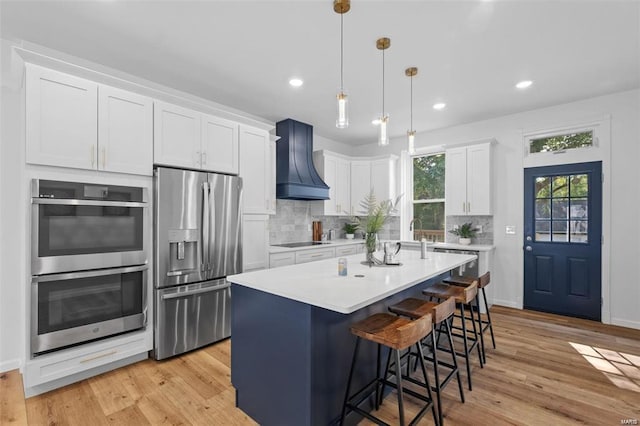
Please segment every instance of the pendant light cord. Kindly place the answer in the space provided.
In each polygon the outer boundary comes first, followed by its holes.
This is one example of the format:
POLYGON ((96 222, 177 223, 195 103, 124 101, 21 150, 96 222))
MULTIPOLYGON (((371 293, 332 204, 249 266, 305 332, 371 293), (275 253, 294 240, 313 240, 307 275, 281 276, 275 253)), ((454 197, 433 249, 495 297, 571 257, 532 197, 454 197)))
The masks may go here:
POLYGON ((413 75, 411 75, 410 82, 410 91, 411 89, 410 98, 410 127, 412 128, 409 130, 413 132, 413 120, 412 122, 413 116, 413 75))
POLYGON ((382 101, 382 117, 384 120, 385 114, 385 107, 384 109, 385 101, 385 49, 382 49, 382 101))
POLYGON ((340 36, 341 40, 340 53, 340 60, 341 64, 340 75, 340 89, 341 93, 344 91, 343 86, 344 88, 343 81, 343 17, 344 13, 340 13, 341 23, 341 31, 340 36))

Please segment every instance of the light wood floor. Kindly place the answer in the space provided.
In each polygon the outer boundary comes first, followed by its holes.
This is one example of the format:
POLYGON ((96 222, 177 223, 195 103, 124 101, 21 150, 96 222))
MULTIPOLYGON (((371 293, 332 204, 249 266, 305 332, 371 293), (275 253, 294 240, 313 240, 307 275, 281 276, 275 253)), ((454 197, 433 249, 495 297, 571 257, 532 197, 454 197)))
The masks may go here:
MULTIPOLYGON (((446 425, 495 425, 512 424, 535 425, 618 425, 625 419, 640 419, 640 331, 604 325, 597 323, 533 312, 494 307, 492 313, 498 349, 487 348, 488 364, 480 370, 476 356, 473 365, 474 391, 465 393, 466 404, 459 403, 455 381, 445 390, 443 404, 446 425)), ((16 370, 0 375, 0 424, 41 425, 101 425, 105 424, 136 425, 152 424, 255 425, 251 419, 234 406, 235 392, 230 383, 230 344, 229 340, 164 362, 148 360, 29 399, 24 399, 20 375, 16 370)), ((394 393, 387 397, 378 415, 398 424, 394 393)), ((432 424, 431 416, 426 416, 420 424, 432 424)), ((408 411, 415 411, 415 406, 409 404, 408 411)))

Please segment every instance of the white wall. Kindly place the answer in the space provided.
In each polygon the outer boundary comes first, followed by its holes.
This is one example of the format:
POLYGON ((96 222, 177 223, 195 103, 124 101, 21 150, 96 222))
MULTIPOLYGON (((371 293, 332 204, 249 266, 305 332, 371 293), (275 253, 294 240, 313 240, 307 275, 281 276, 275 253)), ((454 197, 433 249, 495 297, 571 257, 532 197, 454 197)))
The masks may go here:
MULTIPOLYGON (((523 149, 522 132, 560 127, 569 123, 589 122, 596 118, 602 119, 607 115, 611 115, 611 233, 604 236, 611 249, 610 276, 603 278, 610 282, 610 295, 603 295, 610 305, 611 323, 640 329, 640 287, 637 276, 637 265, 640 258, 640 227, 636 226, 640 203, 640 90, 634 90, 566 104, 418 134, 416 140, 416 147, 458 143, 492 137, 498 141, 494 151, 494 223, 496 252, 492 276, 495 300, 499 304, 516 307, 522 307, 523 285, 522 236, 519 228, 516 235, 504 234, 505 225, 520 225, 522 221, 523 184, 522 179, 523 149)), ((398 153, 406 148, 406 139, 392 139, 390 146, 365 145, 354 148, 354 155, 378 155, 388 153, 398 153)))
POLYGON ((324 150, 330 151, 348 156, 352 156, 353 148, 352 146, 339 142, 314 134, 313 151, 324 150))

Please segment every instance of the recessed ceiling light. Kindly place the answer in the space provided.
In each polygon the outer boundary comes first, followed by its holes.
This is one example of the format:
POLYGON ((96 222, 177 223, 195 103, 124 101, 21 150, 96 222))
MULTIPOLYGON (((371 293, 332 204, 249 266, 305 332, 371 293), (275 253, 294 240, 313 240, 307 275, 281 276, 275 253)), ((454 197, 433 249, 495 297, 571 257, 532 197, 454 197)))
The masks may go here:
POLYGON ((523 80, 525 81, 521 81, 516 84, 516 88, 520 89, 524 89, 529 87, 532 85, 532 81, 528 80, 523 80))
POLYGON ((445 108, 446 106, 446 104, 444 103, 437 103, 433 105, 433 109, 437 110, 441 110, 445 108))
POLYGON ((293 78, 289 80, 289 84, 294 87, 299 87, 303 85, 303 80, 298 78, 293 78))
POLYGON ((374 125, 379 125, 381 121, 379 118, 375 118, 377 119, 373 119, 371 123, 374 125))

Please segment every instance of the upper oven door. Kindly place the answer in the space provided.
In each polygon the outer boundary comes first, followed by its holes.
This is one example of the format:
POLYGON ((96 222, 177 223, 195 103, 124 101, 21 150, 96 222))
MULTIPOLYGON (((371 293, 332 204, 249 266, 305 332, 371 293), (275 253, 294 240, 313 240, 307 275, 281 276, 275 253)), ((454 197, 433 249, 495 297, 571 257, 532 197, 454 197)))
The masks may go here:
POLYGON ((93 269, 145 264, 147 260, 148 227, 145 222, 148 217, 148 207, 145 188, 100 185, 34 180, 32 203, 32 275, 36 275, 93 269))

